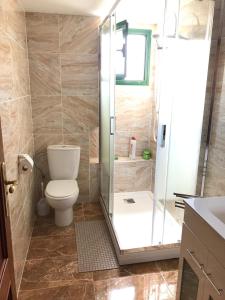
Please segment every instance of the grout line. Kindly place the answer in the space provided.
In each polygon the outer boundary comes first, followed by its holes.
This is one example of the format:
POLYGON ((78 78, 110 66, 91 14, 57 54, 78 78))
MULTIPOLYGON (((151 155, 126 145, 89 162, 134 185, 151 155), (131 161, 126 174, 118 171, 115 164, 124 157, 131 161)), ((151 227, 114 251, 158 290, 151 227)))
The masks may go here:
POLYGON ((60 17, 61 16, 57 15, 58 29, 58 40, 59 56, 59 60, 60 76, 60 84, 61 100, 61 128, 62 140, 63 144, 65 144, 64 135, 64 129, 63 112, 63 108, 62 91, 62 70, 61 53, 60 48, 61 44, 60 37, 60 17))

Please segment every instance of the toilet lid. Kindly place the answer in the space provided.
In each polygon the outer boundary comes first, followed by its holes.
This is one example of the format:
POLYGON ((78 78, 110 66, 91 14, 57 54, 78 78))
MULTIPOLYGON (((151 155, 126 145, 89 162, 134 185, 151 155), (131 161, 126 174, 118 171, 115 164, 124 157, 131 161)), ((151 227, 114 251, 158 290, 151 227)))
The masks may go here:
POLYGON ((68 197, 70 196, 78 191, 78 186, 76 180, 53 180, 48 183, 45 191, 47 195, 51 196, 49 197, 60 198, 68 197))

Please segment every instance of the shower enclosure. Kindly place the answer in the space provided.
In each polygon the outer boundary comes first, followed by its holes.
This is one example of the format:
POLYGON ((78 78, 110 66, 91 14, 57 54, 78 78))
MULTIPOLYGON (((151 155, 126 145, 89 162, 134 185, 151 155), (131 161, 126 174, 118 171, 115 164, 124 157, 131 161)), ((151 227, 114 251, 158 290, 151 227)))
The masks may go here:
POLYGON ((203 143, 209 121, 205 116, 208 112, 207 92, 211 82, 207 81, 215 1, 208 0, 176 0, 159 1, 158 12, 159 17, 153 24, 146 14, 135 18, 135 6, 131 17, 132 8, 125 10, 128 1, 124 0, 102 24, 100 33, 101 37, 100 100, 100 167, 102 203, 120 264, 165 258, 178 257, 183 218, 183 198, 192 195, 202 196, 203 167, 205 156, 205 144, 203 143), (145 38, 145 62, 149 66, 147 80, 133 80, 140 72, 142 39, 140 38, 138 43, 132 42, 134 32, 145 38), (127 149, 133 132, 137 138, 137 157, 133 161, 129 159, 127 149), (152 151, 151 160, 143 160, 142 153, 146 147, 152 151), (134 59, 138 52, 138 59, 134 59), (132 69, 138 71, 132 73, 132 69))

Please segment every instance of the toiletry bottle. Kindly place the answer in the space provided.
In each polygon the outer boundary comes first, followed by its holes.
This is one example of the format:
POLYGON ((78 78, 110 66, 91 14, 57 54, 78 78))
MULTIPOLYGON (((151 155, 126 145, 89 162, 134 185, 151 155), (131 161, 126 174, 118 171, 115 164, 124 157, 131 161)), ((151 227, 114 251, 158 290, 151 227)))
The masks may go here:
POLYGON ((136 138, 134 137, 133 136, 130 140, 130 145, 129 158, 133 160, 137 159, 136 158, 136 138))

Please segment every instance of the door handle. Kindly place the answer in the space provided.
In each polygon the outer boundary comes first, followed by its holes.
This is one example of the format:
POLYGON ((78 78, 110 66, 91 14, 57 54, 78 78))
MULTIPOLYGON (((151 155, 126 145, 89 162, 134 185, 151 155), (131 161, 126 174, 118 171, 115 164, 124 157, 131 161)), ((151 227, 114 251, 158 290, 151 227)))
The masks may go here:
POLYGON ((115 131, 115 118, 116 117, 112 116, 110 118, 110 135, 114 135, 115 131))
POLYGON ((160 141, 160 145, 163 149, 165 147, 166 133, 166 124, 163 124, 161 127, 161 136, 160 141))
POLYGON ((4 161, 1 165, 2 176, 4 185, 8 187, 7 191, 5 192, 7 193, 9 192, 10 194, 14 193, 15 189, 16 189, 16 185, 18 185, 18 181, 16 180, 7 180, 6 177, 6 170, 5 163, 4 161))

